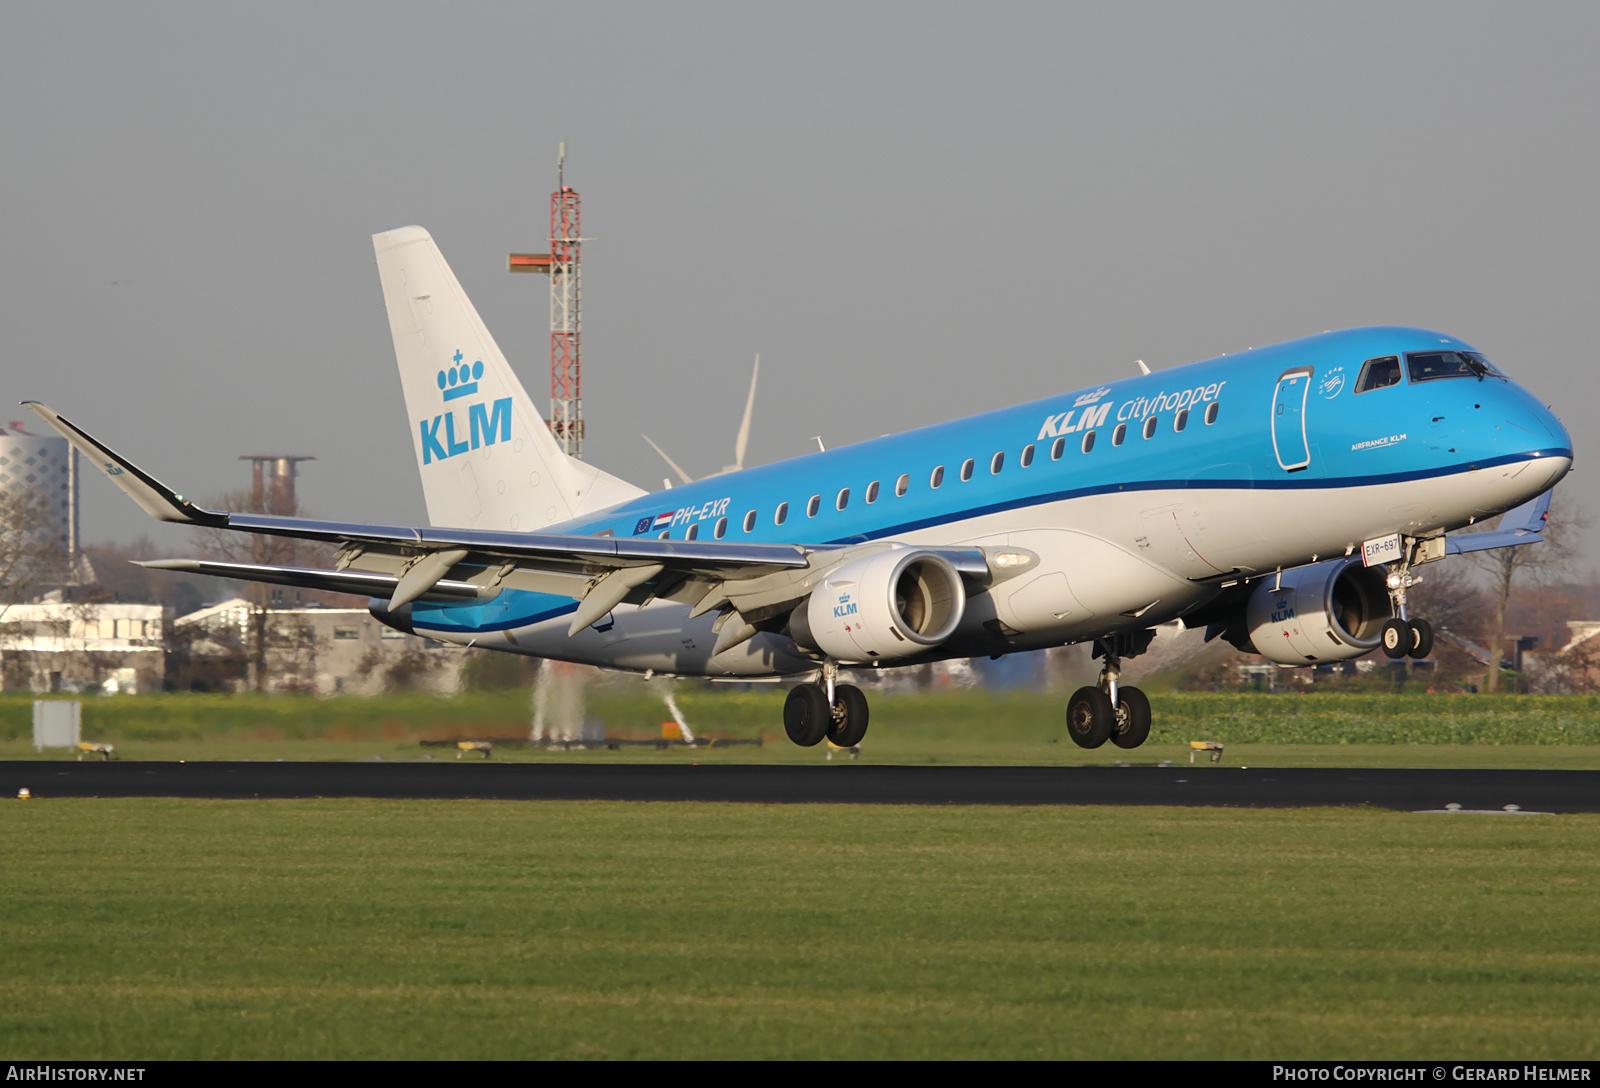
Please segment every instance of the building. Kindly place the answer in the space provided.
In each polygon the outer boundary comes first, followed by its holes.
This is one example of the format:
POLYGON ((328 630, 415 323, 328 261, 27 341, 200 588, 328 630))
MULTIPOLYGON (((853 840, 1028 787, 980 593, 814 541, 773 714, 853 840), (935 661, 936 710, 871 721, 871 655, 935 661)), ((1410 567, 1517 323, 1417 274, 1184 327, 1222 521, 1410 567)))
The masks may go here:
POLYGON ((1542 693, 1591 694, 1600 691, 1600 636, 1600 620, 1573 620, 1566 623, 1569 633, 1568 642, 1555 652, 1528 653, 1523 658, 1524 673, 1530 690, 1542 693))
POLYGON ((11 691, 94 693, 130 693, 162 690, 166 673, 165 618, 162 606, 142 604, 88 604, 57 600, 8 605, 0 614, 0 689, 11 691))
POLYGON ((24 522, 3 527, 5 539, 0 547, 8 552, 52 557, 49 570, 31 570, 33 583, 76 584, 93 578, 84 568, 78 524, 78 460, 66 439, 56 435, 42 436, 30 434, 18 420, 0 426, 0 508, 10 520, 24 522))
POLYGON ((328 694, 376 694, 395 689, 419 689, 447 695, 459 689, 461 666, 470 651, 392 629, 376 621, 365 608, 277 608, 258 613, 248 600, 235 598, 173 620, 171 683, 181 689, 252 690, 259 685, 265 691, 328 694))

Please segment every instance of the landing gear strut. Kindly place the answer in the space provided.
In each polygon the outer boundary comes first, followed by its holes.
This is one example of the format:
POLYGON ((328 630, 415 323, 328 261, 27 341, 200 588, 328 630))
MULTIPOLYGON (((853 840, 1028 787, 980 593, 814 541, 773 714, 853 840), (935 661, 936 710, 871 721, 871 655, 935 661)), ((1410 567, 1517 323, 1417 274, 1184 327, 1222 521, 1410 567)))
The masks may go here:
POLYGON ((1106 659, 1097 685, 1079 688, 1068 701, 1067 714, 1068 731, 1075 743, 1085 748, 1098 748, 1109 739, 1120 748, 1131 749, 1142 745, 1149 735, 1152 717, 1149 700, 1139 688, 1119 684, 1121 656, 1133 656, 1145 650, 1153 636, 1153 630, 1096 640, 1096 655, 1106 659))
POLYGON ((814 746, 826 738, 837 747, 848 748, 859 745, 869 727, 869 709, 865 695, 856 686, 837 683, 837 666, 829 663, 824 666, 823 684, 801 683, 791 690, 786 701, 783 715, 785 731, 791 741, 803 747, 814 746))
POLYGON ((1385 622, 1380 633, 1381 648, 1388 659, 1397 660, 1408 656, 1414 659, 1422 659, 1431 653, 1434 641, 1432 626, 1424 619, 1410 619, 1407 614, 1408 589, 1422 580, 1410 573, 1412 564, 1438 557, 1424 555, 1424 547, 1434 542, 1405 537, 1402 541, 1402 558, 1388 564, 1387 586, 1394 618, 1385 622))

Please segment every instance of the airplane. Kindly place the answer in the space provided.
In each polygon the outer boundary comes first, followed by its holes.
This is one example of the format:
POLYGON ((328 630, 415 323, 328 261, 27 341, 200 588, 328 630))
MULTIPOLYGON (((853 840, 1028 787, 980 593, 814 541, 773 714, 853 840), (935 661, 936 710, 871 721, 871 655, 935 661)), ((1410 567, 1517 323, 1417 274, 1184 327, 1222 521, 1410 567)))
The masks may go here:
POLYGON ((1103 671, 1066 701, 1067 732, 1079 746, 1137 748, 1151 731, 1150 700, 1120 679, 1122 663, 1147 649, 1157 626, 1176 621, 1288 668, 1349 660, 1381 648, 1389 658, 1427 655, 1432 627, 1406 610, 1417 567, 1449 554, 1539 541, 1552 488, 1572 467, 1572 440, 1553 412, 1463 340, 1406 326, 1346 329, 1073 389, 1035 401, 648 493, 563 453, 428 233, 413 226, 374 235, 374 244, 429 521, 425 527, 371 525, 201 509, 44 404, 24 401, 157 520, 338 544, 334 570, 182 559, 149 561, 146 566, 370 596, 370 614, 391 627, 450 643, 672 677, 797 680, 783 704, 784 732, 799 746, 859 744, 870 722, 866 696, 839 674, 1092 642, 1103 671), (1454 531, 1510 510, 1496 532, 1454 531))

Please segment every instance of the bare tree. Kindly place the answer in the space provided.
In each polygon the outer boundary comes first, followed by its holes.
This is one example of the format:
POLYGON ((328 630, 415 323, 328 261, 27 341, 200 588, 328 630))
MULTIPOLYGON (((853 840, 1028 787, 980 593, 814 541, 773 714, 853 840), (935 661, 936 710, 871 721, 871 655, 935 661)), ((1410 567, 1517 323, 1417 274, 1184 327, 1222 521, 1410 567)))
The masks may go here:
MULTIPOLYGON (((288 538, 246 533, 215 528, 202 528, 195 531, 196 548, 203 557, 229 562, 268 565, 289 565, 294 559, 293 541, 288 538)), ((247 635, 246 655, 250 688, 258 692, 265 690, 268 635, 267 610, 271 600, 270 587, 263 583, 248 583, 244 593, 251 606, 247 635)), ((275 513, 263 493, 241 490, 229 492, 217 497, 207 504, 212 509, 253 513, 275 513)))
POLYGON ((30 490, 0 490, 0 619, 11 605, 25 600, 42 586, 59 582, 66 571, 65 543, 56 535, 46 500, 30 490))
MULTIPOLYGON (((1558 494, 1553 501, 1541 543, 1469 553, 1464 558, 1487 579, 1489 617, 1483 634, 1491 657, 1483 691, 1492 693, 1499 689, 1500 663, 1506 635, 1506 611, 1516 583, 1550 585, 1568 573, 1581 556, 1583 538, 1591 523, 1589 517, 1576 502, 1564 502, 1558 494)), ((1484 529, 1497 527, 1500 519, 1485 524, 1484 529)))
POLYGON ((1421 568, 1419 584, 1409 593, 1408 605, 1410 613, 1425 617, 1436 629, 1450 631, 1458 636, 1479 641, 1484 637, 1484 621, 1490 610, 1489 594, 1479 583, 1475 568, 1465 556, 1450 556, 1421 568))
MULTIPOLYGON (((228 562, 275 566, 332 566, 334 549, 326 545, 289 538, 203 527, 195 532, 196 549, 205 557, 228 562)), ((332 604, 344 604, 353 599, 346 595, 289 589, 258 582, 249 582, 243 594, 252 606, 246 646, 250 687, 257 692, 266 688, 268 650, 276 645, 298 649, 294 639, 276 638, 268 622, 268 608, 301 602, 310 597, 332 604)), ((206 504, 214 509, 293 516, 299 511, 274 505, 272 492, 243 490, 227 493, 206 504)))
POLYGON ((1574 694, 1600 694, 1600 639, 1589 638, 1558 657, 1550 654, 1551 660, 1555 661, 1557 677, 1565 691, 1574 694))

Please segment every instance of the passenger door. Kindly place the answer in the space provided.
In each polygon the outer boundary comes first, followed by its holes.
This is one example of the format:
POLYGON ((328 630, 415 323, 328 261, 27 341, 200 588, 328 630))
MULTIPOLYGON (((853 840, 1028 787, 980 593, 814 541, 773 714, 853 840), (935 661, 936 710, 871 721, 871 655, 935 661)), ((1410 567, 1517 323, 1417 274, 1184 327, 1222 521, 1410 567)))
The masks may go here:
POLYGON ((1313 370, 1309 365, 1286 370, 1280 377, 1274 394, 1272 428, 1274 449, 1280 467, 1289 473, 1309 468, 1310 461, 1305 421, 1305 411, 1313 370))

